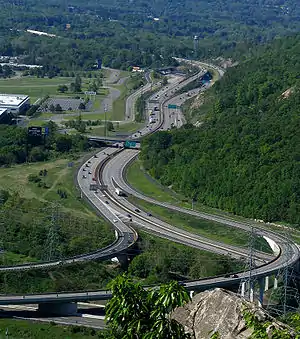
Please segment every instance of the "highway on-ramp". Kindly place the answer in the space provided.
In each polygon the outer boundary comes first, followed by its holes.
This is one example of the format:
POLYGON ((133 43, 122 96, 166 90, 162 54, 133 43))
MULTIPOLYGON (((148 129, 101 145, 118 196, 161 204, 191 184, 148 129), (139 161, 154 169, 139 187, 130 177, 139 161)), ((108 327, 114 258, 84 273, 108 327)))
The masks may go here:
MULTIPOLYGON (((106 149, 90 159, 79 169, 77 179, 83 195, 106 218, 111 221, 118 233, 118 238, 115 243, 103 250, 109 256, 116 255, 132 245, 138 236, 132 226, 148 228, 151 232, 194 247, 205 248, 210 251, 220 251, 224 254, 230 253, 233 257, 246 255, 243 249, 214 242, 210 240, 205 240, 201 237, 175 228, 145 213, 137 212, 135 207, 125 199, 117 198, 114 189, 114 184, 118 185, 134 195, 139 195, 122 179, 124 167, 136 155, 130 151, 119 151, 106 149), (91 185, 95 182, 95 178, 102 187, 95 191, 91 191, 91 185)), ((267 230, 263 230, 264 234, 275 243, 278 248, 278 254, 272 258, 264 253, 256 253, 258 262, 265 262, 252 270, 251 275, 259 278, 264 277, 278 272, 283 267, 297 263, 300 256, 298 246, 281 235, 267 230)), ((0 297, 0 305, 15 304, 25 304, 55 302, 84 301, 106 299, 111 296, 110 291, 86 291, 84 292, 51 293, 17 296, 8 295, 0 297)), ((135 133, 132 138, 137 138, 154 132, 162 127, 170 129, 170 120, 164 107, 169 99, 181 88, 206 73, 202 69, 199 73, 187 79, 182 78, 164 88, 155 96, 150 97, 149 103, 159 106, 160 115, 158 121, 150 126, 141 129, 139 133, 135 133)), ((243 272, 237 276, 225 277, 214 277, 183 283, 190 290, 201 290, 214 287, 224 287, 236 284, 248 276, 250 272, 243 272)), ((234 227, 249 227, 249 225, 233 224, 236 222, 231 219, 227 222, 225 217, 221 222, 234 227)), ((179 211, 193 215, 198 212, 187 210, 179 211)), ((176 209, 175 206, 164 206, 170 209, 176 209)), ((196 215, 208 219, 208 215, 196 215)), ((146 201, 149 197, 138 196, 146 201)), ((162 204, 156 201, 151 201, 157 204, 162 204)), ((96 255, 100 255, 100 249, 96 255)))

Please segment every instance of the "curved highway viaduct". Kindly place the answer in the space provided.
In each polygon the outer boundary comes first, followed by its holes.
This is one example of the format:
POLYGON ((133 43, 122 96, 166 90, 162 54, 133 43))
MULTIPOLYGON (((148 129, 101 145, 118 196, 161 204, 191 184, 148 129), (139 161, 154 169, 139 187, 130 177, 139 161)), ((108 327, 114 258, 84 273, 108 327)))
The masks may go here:
MULTIPOLYGON (((203 238, 199 240, 195 234, 191 235, 176 229, 172 229, 170 225, 166 225, 159 220, 155 220, 144 215, 138 215, 132 210, 135 206, 128 206, 123 199, 118 199, 112 190, 116 184, 135 195, 139 195, 122 179, 124 167, 136 154, 127 151, 121 152, 114 157, 109 154, 116 152, 108 149, 103 152, 99 152, 97 156, 90 159, 90 163, 84 164, 78 172, 78 182, 83 194, 107 219, 111 221, 117 230, 119 236, 115 243, 108 251, 113 251, 116 257, 118 249, 122 251, 126 242, 128 248, 134 242, 137 236, 133 229, 125 219, 129 209, 136 220, 135 222, 143 225, 149 225, 158 235, 165 231, 174 240, 175 236, 182 237, 178 241, 189 245, 199 243, 202 248, 207 245, 228 252, 242 256, 246 254, 241 249, 233 248, 225 244, 220 245, 211 241, 209 245, 203 238), (97 193, 90 190, 90 184, 94 182, 93 178, 97 173, 99 169, 101 174, 100 181, 103 190, 97 193), (112 171, 111 175, 107 174, 109 167, 112 171), (88 167, 90 174, 85 174, 88 167), (154 230, 155 226, 161 229, 154 230), (115 177, 115 182, 110 177, 115 177), (106 162, 105 158, 111 160, 106 162)), ((73 302, 91 300, 107 299, 111 296, 109 291, 87 291, 83 292, 51 293, 17 296, 10 295, 0 296, 0 305, 15 304, 28 304, 37 303, 41 305, 54 305, 62 312, 68 312, 73 302)), ((277 256, 272 259, 267 254, 257 253, 257 259, 265 263, 254 269, 251 274, 260 280, 272 274, 276 274, 281 268, 298 263, 300 255, 297 244, 288 242, 283 236, 263 229, 261 235, 266 235, 277 244, 279 252, 277 256), (281 254, 288 253, 288 257, 281 254)), ((177 90, 202 75, 202 71, 188 79, 182 79, 174 85, 170 85, 160 91, 157 98, 152 100, 158 99, 161 115, 161 119, 151 127, 146 127, 132 137, 133 139, 151 133, 162 127, 169 127, 170 122, 164 110, 164 106, 171 96, 175 94, 177 90)), ((227 278, 223 277, 214 277, 183 283, 188 290, 202 290, 214 287, 226 287, 239 284, 241 280, 246 279, 249 275, 249 271, 227 278)), ((230 221, 230 226, 244 228, 250 225, 230 221)), ((186 210, 180 212, 192 214, 197 212, 186 210)), ((176 208, 172 206, 164 205, 171 210, 176 208)), ((200 217, 204 218, 209 216, 202 213, 200 217)), ((146 200, 152 198, 138 196, 146 200)), ((253 289, 249 288, 251 293, 253 298, 253 289)), ((155 201, 156 205, 162 203, 155 201)), ((111 256, 112 252, 107 254, 111 256)))

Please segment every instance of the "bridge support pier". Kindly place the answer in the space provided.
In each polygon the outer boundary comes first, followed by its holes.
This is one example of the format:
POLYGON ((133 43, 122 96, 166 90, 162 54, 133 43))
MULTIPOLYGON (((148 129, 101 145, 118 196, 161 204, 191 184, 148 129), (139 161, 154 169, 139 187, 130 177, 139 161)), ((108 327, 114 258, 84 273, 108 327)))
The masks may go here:
POLYGON ((243 297, 244 299, 245 295, 245 288, 246 282, 242 282, 241 285, 241 297, 243 297))
POLYGON ((268 291, 269 287, 269 278, 267 275, 265 278, 265 284, 264 291, 268 291))
POLYGON ((264 292, 266 291, 265 286, 266 288, 266 280, 265 278, 261 278, 259 281, 259 301, 260 305, 263 305, 264 292))
POLYGON ((249 299, 250 302, 254 302, 254 288, 252 283, 250 283, 249 290, 250 288, 249 299))
POLYGON ((43 314, 64 315, 73 315, 77 313, 77 303, 73 302, 53 302, 51 303, 42 303, 38 305, 38 312, 42 313, 43 314))
POLYGON ((119 254, 118 253, 117 258, 119 262, 122 267, 127 268, 128 266, 128 258, 126 254, 119 254))

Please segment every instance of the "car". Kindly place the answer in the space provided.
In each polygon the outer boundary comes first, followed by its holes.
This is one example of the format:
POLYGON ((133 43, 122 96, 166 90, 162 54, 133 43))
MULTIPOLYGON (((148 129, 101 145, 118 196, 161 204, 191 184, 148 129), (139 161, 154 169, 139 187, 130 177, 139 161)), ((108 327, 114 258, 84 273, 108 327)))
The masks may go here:
POLYGON ((83 167, 83 171, 86 171, 85 167, 84 169, 83 167))
POLYGON ((126 217, 131 218, 131 215, 129 214, 126 215, 128 216, 126 217))
POLYGON ((92 179, 93 181, 97 181, 96 178, 93 177, 92 179))
POLYGON ((147 216, 152 216, 152 214, 151 213, 147 213, 147 216))
POLYGON ((231 278, 237 278, 240 277, 236 274, 233 274, 232 273, 231 278))
POLYGON ((87 177, 84 175, 81 177, 85 179, 87 177))
POLYGON ((94 158, 97 158, 97 155, 95 153, 94 158))
POLYGON ((84 166, 89 167, 89 165, 87 164, 84 166))
POLYGON ((91 174, 91 171, 89 171, 88 174, 91 174))
POLYGON ((117 219, 113 219, 113 222, 116 223, 119 221, 117 219))
POLYGON ((106 200, 105 203, 108 204, 110 203, 106 200))
POLYGON ((132 218, 130 218, 129 221, 132 222, 132 218))
POLYGON ((88 163, 90 164, 91 162, 89 159, 88 163))
POLYGON ((139 209, 135 209, 135 212, 140 213, 140 210, 139 209))

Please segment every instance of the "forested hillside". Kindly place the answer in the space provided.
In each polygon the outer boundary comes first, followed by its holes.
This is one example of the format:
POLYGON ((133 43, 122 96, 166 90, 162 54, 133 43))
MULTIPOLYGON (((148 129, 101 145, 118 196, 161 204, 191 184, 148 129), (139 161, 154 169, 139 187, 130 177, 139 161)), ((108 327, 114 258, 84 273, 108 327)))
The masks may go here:
POLYGON ((278 220, 286 220, 293 223, 300 223, 300 93, 300 36, 276 41, 262 52, 257 50, 257 56, 228 71, 220 82, 215 84, 208 95, 212 100, 210 111, 204 124, 199 128, 187 126, 179 130, 158 133, 145 140, 141 156, 147 169, 165 185, 172 185, 174 189, 205 204, 239 214, 271 221, 278 220))
POLYGON ((297 0, 265 0, 255 1, 233 0, 213 0, 209 1, 189 0, 177 1, 153 0, 149 1, 137 0, 90 0, 84 2, 80 0, 52 0, 47 2, 40 0, 24 0, 20 1, 0 0, 1 8, 0 19, 0 55, 24 56, 24 62, 35 63, 61 70, 90 69, 95 63, 95 59, 102 59, 104 65, 124 69, 131 65, 160 67, 171 63, 171 56, 195 58, 208 58, 222 55, 237 57, 249 52, 252 45, 267 41, 277 36, 287 35, 299 31, 300 8, 297 0), (27 29, 38 30, 57 35, 56 37, 38 36, 27 33, 27 29), (194 46, 194 36, 198 36, 198 43, 194 46))

